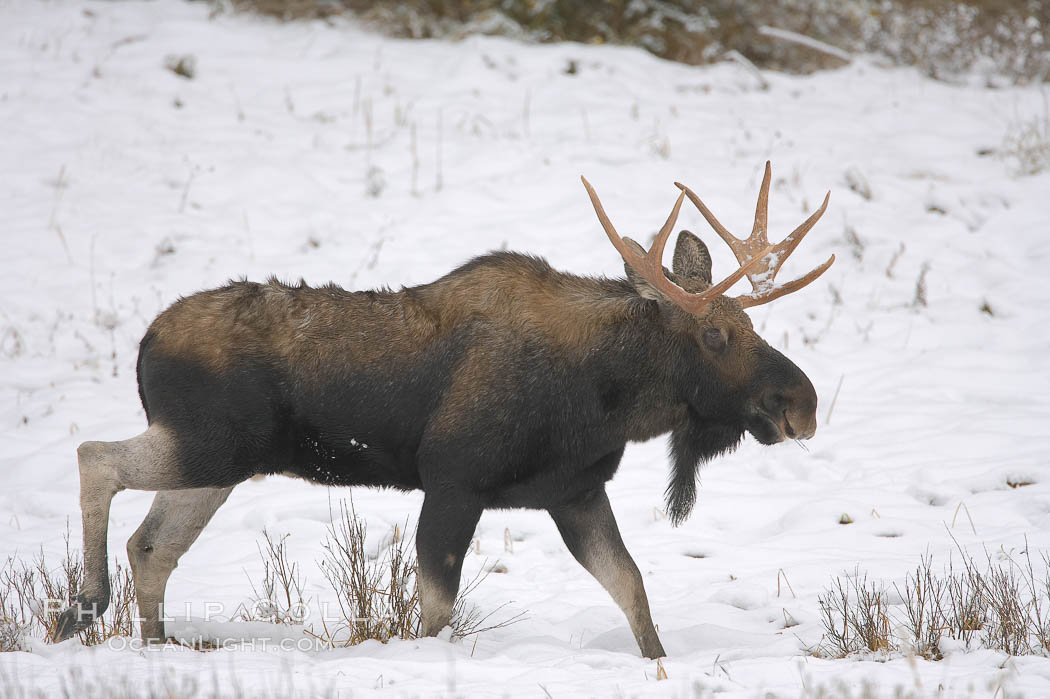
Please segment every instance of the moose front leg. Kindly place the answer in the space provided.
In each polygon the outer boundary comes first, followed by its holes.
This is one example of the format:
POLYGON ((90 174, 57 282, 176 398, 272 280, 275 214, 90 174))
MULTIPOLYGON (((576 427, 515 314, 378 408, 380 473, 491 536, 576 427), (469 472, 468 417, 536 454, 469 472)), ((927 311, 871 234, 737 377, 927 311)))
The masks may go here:
POLYGON ((643 656, 650 658, 664 657, 665 653, 654 626, 640 572, 623 543, 605 491, 602 487, 588 493, 573 503, 550 509, 550 513, 567 547, 580 564, 598 580, 625 614, 643 656))
POLYGON ((422 630, 424 636, 434 636, 450 623, 454 603, 458 591, 464 556, 473 536, 483 508, 470 498, 446 491, 426 493, 419 519, 416 538, 422 630))

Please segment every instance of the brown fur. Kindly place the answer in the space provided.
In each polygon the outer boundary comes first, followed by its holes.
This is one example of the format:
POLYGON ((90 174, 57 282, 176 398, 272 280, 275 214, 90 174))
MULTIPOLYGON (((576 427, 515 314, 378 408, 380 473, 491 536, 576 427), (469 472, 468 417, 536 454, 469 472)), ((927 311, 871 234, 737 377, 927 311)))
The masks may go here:
POLYGON ((381 362, 423 350, 439 336, 478 316, 497 326, 547 340, 551 345, 577 351, 584 350, 599 328, 627 318, 638 309, 637 299, 621 294, 609 296, 614 281, 579 277, 555 271, 541 261, 522 256, 512 264, 476 268, 462 274, 450 275, 429 285, 398 291, 348 292, 332 285, 314 288, 302 283, 292 286, 273 279, 264 284, 242 281, 179 300, 154 320, 155 347, 160 353, 197 361, 209 368, 220 372, 235 354, 277 358, 307 369, 314 362, 351 362, 359 365, 381 362))

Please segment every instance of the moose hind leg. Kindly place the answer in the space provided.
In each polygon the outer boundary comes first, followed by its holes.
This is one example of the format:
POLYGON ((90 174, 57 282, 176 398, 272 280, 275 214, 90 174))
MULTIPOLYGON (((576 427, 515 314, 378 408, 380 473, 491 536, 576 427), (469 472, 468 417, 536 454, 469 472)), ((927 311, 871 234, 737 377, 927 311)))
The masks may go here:
POLYGON ((167 582, 179 559, 190 547, 232 491, 233 486, 225 488, 203 488, 158 492, 147 516, 128 542, 127 550, 133 575, 141 623, 141 637, 144 642, 163 641, 165 637, 162 606, 167 582))
POLYGON ((73 606, 61 615, 52 633, 53 641, 64 640, 91 625, 108 607, 110 596, 107 541, 109 513, 113 496, 123 489, 158 490, 181 487, 174 457, 174 444, 165 429, 155 424, 139 436, 121 442, 85 442, 78 447, 78 461, 80 476, 80 498, 83 528, 84 584, 73 606))
POLYGON ((582 566, 596 578, 626 615, 642 654, 648 658, 664 657, 665 653, 653 623, 641 575, 623 542, 604 488, 599 488, 573 503, 550 509, 550 513, 568 549, 582 566))
POLYGON ((482 511, 479 505, 446 493, 426 493, 419 519, 416 539, 422 630, 424 636, 435 636, 450 623, 456 596, 458 591, 464 555, 469 545, 482 511))

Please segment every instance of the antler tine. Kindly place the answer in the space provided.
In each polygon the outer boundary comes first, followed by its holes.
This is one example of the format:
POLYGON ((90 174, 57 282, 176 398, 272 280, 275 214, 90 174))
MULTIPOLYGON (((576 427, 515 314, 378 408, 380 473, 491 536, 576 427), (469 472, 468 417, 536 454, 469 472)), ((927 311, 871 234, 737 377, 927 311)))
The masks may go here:
POLYGON ((767 229, 768 195, 771 178, 771 165, 767 160, 756 207, 755 219, 751 235, 745 240, 734 237, 718 222, 696 194, 683 184, 675 183, 693 202, 715 230, 729 245, 740 264, 750 267, 757 260, 762 260, 762 265, 755 265, 755 271, 746 274, 753 288, 751 293, 736 297, 745 308, 765 303, 797 290, 812 282, 831 266, 835 258, 833 254, 825 263, 802 277, 783 285, 774 285, 774 278, 787 258, 826 211, 830 197, 829 191, 819 209, 780 242, 772 246, 768 241, 767 229))
POLYGON ((767 303, 780 297, 794 292, 804 287, 822 275, 835 261, 835 257, 833 253, 825 263, 799 278, 784 284, 774 286, 767 291, 757 294, 747 294, 737 297, 743 308, 747 308, 767 303))
MULTIPOLYGON (((763 178, 756 206, 755 218, 752 233, 747 242, 752 244, 752 241, 760 241, 763 248, 769 245, 767 234, 768 206, 768 194, 771 181, 771 163, 767 160, 765 166, 763 178)), ((754 245, 748 246, 753 249, 754 245)))
POLYGON ((629 248, 619 235, 607 215, 595 191, 586 178, 581 176, 581 180, 587 192, 597 216, 610 241, 623 258, 637 269, 643 262, 643 258, 629 248))
POLYGON ((813 228, 826 211, 830 197, 830 190, 826 195, 820 207, 808 218, 780 242, 773 246, 773 251, 778 255, 778 260, 781 264, 795 249, 808 232, 813 228))
POLYGON ((667 279, 663 274, 662 257, 668 236, 673 228, 679 214, 683 198, 680 196, 667 220, 661 229, 648 252, 641 256, 628 245, 618 233, 606 213, 594 189, 585 178, 580 177, 587 191, 598 218, 610 241, 628 264, 652 284, 657 284, 660 278, 667 279))
POLYGON ((667 239, 677 220, 685 195, 680 195, 666 222, 657 235, 649 251, 641 256, 630 247, 618 233, 606 213, 596 192, 584 176, 580 178, 588 194, 597 216, 610 241, 624 260, 645 280, 678 303, 684 300, 689 294, 669 280, 663 273, 662 258, 667 239))
POLYGON ((675 186, 685 193, 716 232, 722 238, 738 257, 738 263, 740 257, 739 250, 744 241, 736 237, 732 234, 721 224, 710 210, 706 206, 695 192, 685 185, 676 181, 675 186))
POLYGON ((759 265, 762 257, 755 257, 719 283, 700 293, 687 292, 669 279, 663 272, 662 257, 667 240, 677 220, 681 206, 687 193, 683 191, 679 196, 671 212, 647 253, 640 255, 632 249, 617 232, 604 210, 597 194, 586 178, 581 177, 597 216, 610 241, 623 258, 644 280, 685 311, 694 314, 700 313, 709 303, 729 289, 734 284, 759 265))
POLYGON ((655 238, 646 257, 650 262, 656 274, 663 276, 663 270, 662 261, 667 241, 676 223, 685 197, 684 193, 681 193, 668 217, 655 238))

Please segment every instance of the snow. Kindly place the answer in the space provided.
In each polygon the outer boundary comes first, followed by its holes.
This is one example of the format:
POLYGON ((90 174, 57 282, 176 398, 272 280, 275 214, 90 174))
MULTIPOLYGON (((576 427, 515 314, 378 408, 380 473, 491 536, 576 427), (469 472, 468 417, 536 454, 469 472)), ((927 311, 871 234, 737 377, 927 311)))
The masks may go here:
MULTIPOLYGON (((263 569, 255 546, 264 528, 286 540, 316 599, 327 595, 316 563, 331 504, 346 493, 278 477, 241 484, 176 569, 166 593, 181 628, 248 640, 210 652, 35 644, 33 652, 0 654, 0 682, 51 693, 77 672, 83 681, 223 693, 382 696, 466 695, 787 696, 824 692, 973 696, 1050 694, 1050 660, 955 648, 940 663, 907 658, 822 660, 804 652, 821 638, 816 598, 835 575, 861 568, 872 579, 901 582, 925 551, 945 562, 955 540, 973 552, 1050 549, 1050 327, 1048 173, 1015 179, 1004 159, 978 153, 999 147, 1012 124, 1044 114, 1040 89, 951 86, 859 57, 847 68, 806 77, 761 73, 768 90, 737 64, 691 67, 660 61, 638 49, 573 45, 528 46, 492 38, 409 42, 380 38, 344 21, 289 24, 222 13, 210 18, 207 3, 12 2, 0 4, 0 421, 0 557, 61 556, 67 519, 79 538, 77 443, 128 438, 145 426, 133 376, 137 343, 153 316, 178 297, 237 278, 277 277, 361 288, 422 284, 487 250, 508 248, 545 256, 555 267, 581 274, 622 275, 620 258, 605 239, 578 176, 594 181, 618 230, 643 240, 661 225, 683 180, 736 232, 750 227, 764 161, 773 162, 769 228, 774 242, 796 227, 832 188, 831 208, 786 264, 796 277, 837 253, 837 264, 805 290, 749 311, 759 332, 807 372, 820 394, 819 431, 806 447, 746 445, 703 469, 698 508, 683 526, 673 529, 660 511, 668 467, 665 440, 630 446, 609 492, 625 540, 640 566, 664 645, 668 680, 657 682, 657 663, 641 658, 621 612, 567 552, 544 512, 486 512, 465 566, 467 579, 498 559, 507 573, 492 574, 469 597, 480 609, 527 619, 464 641, 426 639, 331 650, 280 649, 278 627, 203 620, 209 602, 232 611, 248 598, 263 569), (194 56, 197 75, 190 81, 164 68, 170 56, 194 56), (870 197, 849 189, 849 170, 863 174, 870 197), (915 302, 924 268, 925 305, 915 302)), ((354 504, 377 537, 415 517, 421 495, 355 489, 354 504)), ((149 493, 123 492, 113 501, 110 552, 118 557, 152 501, 149 493)), ((719 279, 734 268, 732 254, 687 204, 679 221, 709 241, 719 279)))

